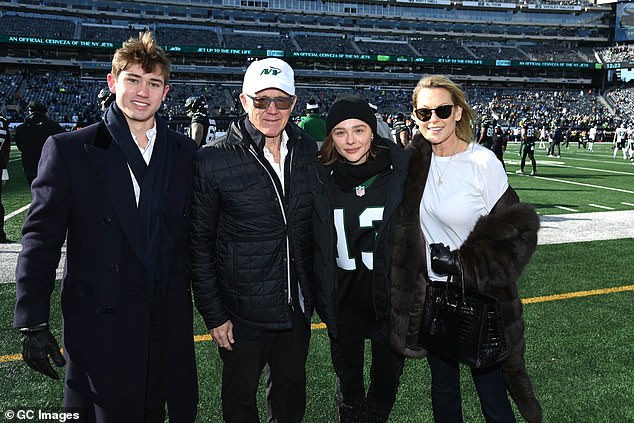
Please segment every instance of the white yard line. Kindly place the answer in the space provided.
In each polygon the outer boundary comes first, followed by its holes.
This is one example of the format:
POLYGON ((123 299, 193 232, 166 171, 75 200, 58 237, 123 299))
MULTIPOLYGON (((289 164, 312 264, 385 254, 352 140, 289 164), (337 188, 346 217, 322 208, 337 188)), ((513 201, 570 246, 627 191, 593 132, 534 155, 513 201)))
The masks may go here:
POLYGON ((531 176, 524 174, 516 174, 513 172, 507 172, 507 174, 512 175, 527 177, 534 178, 551 181, 564 183, 568 184, 588 187, 592 188, 601 189, 619 192, 630 194, 634 194, 634 191, 616 188, 600 186, 596 185, 583 183, 564 180, 559 179, 555 178, 551 178, 540 176, 531 176))
POLYGON ((31 203, 28 204, 4 216, 4 221, 6 221, 11 218, 27 210, 29 207, 31 203))
POLYGON ((561 206, 553 206, 556 208, 572 212, 578 212, 578 210, 572 208, 561 206))
POLYGON ((592 203, 587 204, 592 207, 598 208, 606 210, 614 210, 614 208, 606 206, 594 204, 592 203))
MULTIPOLYGON (((552 161, 539 159, 536 160, 538 167, 538 172, 540 166, 544 166, 573 169, 591 171, 601 173, 615 174, 624 175, 629 175, 634 176, 634 171, 621 171, 615 170, 601 169, 586 167, 568 165, 564 164, 564 162, 556 160, 552 161)), ((521 161, 510 160, 505 162, 508 164, 515 164, 519 165, 521 161)))
POLYGON ((599 157, 594 159, 590 158, 585 158, 571 157, 567 156, 558 158, 557 162, 558 161, 564 160, 577 161, 585 161, 595 163, 599 163, 613 165, 625 165, 629 164, 629 161, 618 157, 616 159, 612 159, 612 155, 604 157, 599 157))
POLYGON ((634 172, 619 171, 603 169, 590 168, 586 167, 575 166, 567 165, 556 163, 547 163, 549 162, 544 163, 540 163, 547 166, 574 169, 592 171, 601 173, 605 173, 625 175, 630 175, 634 176, 634 172))

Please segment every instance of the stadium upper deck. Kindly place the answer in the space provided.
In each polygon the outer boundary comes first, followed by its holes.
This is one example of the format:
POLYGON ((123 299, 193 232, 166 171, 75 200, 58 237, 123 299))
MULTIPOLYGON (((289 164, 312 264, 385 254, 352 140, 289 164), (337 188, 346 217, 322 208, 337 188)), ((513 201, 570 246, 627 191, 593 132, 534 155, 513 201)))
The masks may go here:
POLYGON ((278 0, 116 1, 69 0, 65 1, 10 0, 0 2, 0 65, 9 73, 31 68, 59 70, 66 69, 85 79, 103 80, 112 52, 124 40, 142 30, 152 30, 174 59, 174 76, 180 81, 194 85, 205 81, 229 86, 238 84, 246 64, 255 57, 282 56, 295 67, 300 82, 308 86, 380 86, 409 88, 423 73, 443 73, 459 80, 483 84, 538 85, 555 87, 604 88, 606 72, 602 67, 603 52, 609 49, 614 10, 611 6, 598 6, 586 1, 542 1, 480 2, 464 0, 319 1, 307 0, 278 0))
POLYGON ((601 86, 601 57, 594 49, 608 47, 614 11, 611 7, 591 5, 585 2, 480 2, 465 0, 331 1, 288 0, 136 1, 99 2, 84 0, 53 1, 13 0, 0 2, 0 54, 4 62, 23 65, 35 62, 54 65, 79 67, 84 74, 103 71, 112 51, 122 41, 144 29, 153 30, 181 67, 174 68, 176 73, 205 76, 222 74, 217 79, 233 80, 252 57, 283 56, 307 76, 323 83, 325 77, 341 81, 361 79, 400 81, 409 81, 423 73, 443 73, 473 80, 518 83, 551 83, 601 86))
MULTIPOLYGON (((608 42, 613 14, 612 8, 587 5, 583 2, 558 4, 546 2, 481 2, 462 0, 418 0, 342 2, 338 1, 278 0, 263 1, 231 0, 197 1, 145 1, 97 2, 84 0, 54 1, 13 0, 0 2, 3 15, 12 17, 5 30, 16 36, 44 36, 86 40, 97 39, 118 42, 126 28, 144 27, 166 31, 165 43, 246 49, 259 47, 288 48, 307 51, 300 43, 285 43, 289 36, 308 35, 319 40, 331 38, 383 44, 394 48, 409 41, 447 39, 460 45, 464 42, 501 43, 512 47, 559 43, 566 48, 608 42), (32 18, 35 13, 40 20, 47 14, 56 18, 45 21, 47 26, 31 29, 33 23, 12 19, 16 17, 32 18)), ((357 46, 344 42, 344 51, 354 53, 368 53, 357 46)), ((403 53, 417 55, 416 47, 410 44, 403 53)), ((469 56, 469 50, 459 52, 469 56)))

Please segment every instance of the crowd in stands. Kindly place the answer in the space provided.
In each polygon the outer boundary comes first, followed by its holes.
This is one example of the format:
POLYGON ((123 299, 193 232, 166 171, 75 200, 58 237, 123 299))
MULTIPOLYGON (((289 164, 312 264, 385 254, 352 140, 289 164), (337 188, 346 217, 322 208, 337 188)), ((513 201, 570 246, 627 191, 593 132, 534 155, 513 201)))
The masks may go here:
POLYGON ((471 57, 470 53, 457 43, 456 41, 444 38, 438 39, 431 42, 431 40, 418 37, 410 40, 410 45, 424 57, 440 57, 444 58, 453 57, 466 58, 471 57))
POLYGON ((401 41, 388 42, 384 40, 371 40, 373 41, 358 40, 356 43, 360 50, 368 54, 382 54, 389 53, 392 55, 411 56, 415 54, 413 50, 408 43, 401 41))
POLYGON ((618 45, 606 48, 601 51, 600 54, 601 57, 604 62, 634 62, 634 44, 629 44, 627 45, 618 45))
POLYGON ((71 20, 60 18, 50 18, 40 17, 36 18, 23 16, 9 15, 0 15, 0 34, 4 35, 13 36, 47 37, 69 39, 74 39, 76 24, 71 20))
MULTIPOLYGON (((516 127, 527 119, 550 126, 561 123, 575 127, 585 127, 594 124, 604 127, 613 127, 623 121, 634 121, 634 87, 622 88, 608 92, 603 101, 594 92, 575 89, 501 88, 475 84, 465 85, 470 101, 479 116, 489 116, 505 126, 516 127), (612 111, 604 104, 604 100, 612 106, 612 111)), ((37 72, 3 75, 0 79, 0 103, 7 104, 7 116, 10 121, 19 122, 24 119, 24 112, 29 101, 36 100, 48 105, 50 117, 58 122, 82 126, 100 119, 101 115, 96 99, 100 90, 106 87, 105 79, 83 79, 70 72, 59 71, 55 72, 37 72)), ((294 113, 297 117, 306 114, 305 105, 309 98, 316 98, 322 112, 326 113, 338 94, 345 90, 351 94, 364 97, 370 102, 378 106, 378 112, 387 117, 402 113, 406 116, 410 115, 411 89, 392 89, 386 86, 366 89, 317 87, 298 85, 297 92, 299 98, 294 113)), ((239 84, 230 85, 218 83, 184 82, 173 80, 169 94, 162 111, 169 119, 182 119, 185 115, 184 106, 186 98, 196 95, 204 96, 209 106, 209 114, 233 116, 242 112, 237 98, 240 91, 239 84)))
POLYGON ((341 35, 335 34, 327 34, 323 35, 313 34, 301 34, 294 37, 303 51, 322 52, 324 51, 334 53, 357 53, 346 38, 341 35))
POLYGON ((82 25, 81 34, 82 39, 92 41, 126 40, 132 36, 138 36, 139 31, 143 30, 143 27, 129 25, 129 26, 94 25, 93 25, 82 25))
POLYGON ((531 60, 531 57, 520 49, 514 47, 498 46, 468 45, 470 46, 464 46, 475 56, 483 59, 492 57, 503 58, 509 60, 531 60))
MULTIPOLYGON (((592 47, 545 45, 541 44, 527 45, 513 40, 477 43, 468 43, 460 38, 449 39, 444 36, 421 36, 417 34, 398 37, 359 32, 358 36, 346 36, 331 32, 314 32, 307 28, 271 30, 258 24, 268 20, 285 19, 307 20, 306 24, 314 25, 315 16, 290 15, 279 18, 267 15, 255 16, 253 24, 243 23, 232 28, 216 25, 204 26, 200 24, 174 23, 150 24, 146 22, 126 23, 103 18, 87 18, 81 22, 68 16, 26 16, 0 11, 0 35, 42 37, 119 42, 128 38, 147 28, 155 32, 159 41, 164 44, 245 49, 267 49, 356 54, 369 54, 488 59, 589 62, 595 62, 599 56, 604 62, 634 61, 634 47, 630 45, 611 47, 592 47)), ((405 24, 399 21, 376 23, 373 28, 384 29, 405 24)))
POLYGON ((169 44, 180 45, 186 45, 191 44, 192 40, 196 40, 197 45, 204 46, 213 46, 217 47, 221 42, 217 32, 209 28, 177 26, 161 26, 156 28, 155 33, 158 40, 169 40, 169 44))
POLYGON ((532 89, 528 90, 519 88, 515 89, 505 88, 492 90, 488 88, 480 88, 473 91, 474 102, 480 115, 488 115, 509 126, 514 127, 521 126, 523 121, 529 120, 538 125, 544 125, 549 128, 561 124, 567 127, 589 127, 595 124, 602 127, 615 127, 614 117, 606 106, 600 102, 598 97, 592 92, 577 89, 557 90, 532 89))
POLYGON ((254 29, 252 32, 245 33, 239 32, 223 32, 223 42, 221 43, 221 47, 226 48, 249 49, 263 49, 267 50, 271 49, 276 50, 293 50, 295 49, 289 37, 280 35, 280 33, 268 32, 260 32, 254 29))
POLYGON ((528 55, 530 59, 534 60, 555 61, 584 62, 596 62, 592 49, 575 47, 573 49, 560 47, 553 45, 535 45, 533 46, 524 46, 520 47, 521 51, 528 55))
MULTIPOLYGON (((101 118, 101 112, 97 103, 97 96, 100 90, 108 87, 105 78, 99 79, 83 79, 70 72, 60 71, 56 72, 25 72, 0 76, 0 103, 7 106, 7 117, 9 121, 18 122, 24 120, 28 102, 33 101, 38 101, 48 106, 49 116, 54 120, 62 123, 84 125, 97 121, 101 118)), ((168 97, 162 112, 169 116, 185 116, 184 103, 189 96, 202 95, 206 97, 210 112, 217 113, 221 109, 229 113, 235 108, 234 97, 235 87, 224 87, 214 83, 175 83, 170 86, 168 97)))
POLYGON ((627 87, 622 87, 609 91, 606 95, 606 99, 614 106, 616 114, 623 120, 627 120, 634 122, 634 86, 629 86, 627 87))

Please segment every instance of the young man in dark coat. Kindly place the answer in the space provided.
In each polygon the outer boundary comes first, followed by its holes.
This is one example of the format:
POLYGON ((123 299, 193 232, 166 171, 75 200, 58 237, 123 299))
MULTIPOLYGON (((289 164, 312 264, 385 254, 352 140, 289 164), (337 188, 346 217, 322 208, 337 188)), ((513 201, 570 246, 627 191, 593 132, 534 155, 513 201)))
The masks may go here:
POLYGON ((246 114, 232 121, 226 136, 197 151, 194 166, 194 189, 190 230, 190 256, 195 303, 218 348, 223 364, 222 387, 222 407, 224 422, 259 422, 256 395, 261 374, 266 364, 269 370, 267 392, 269 421, 292 423, 302 421, 306 403, 306 385, 305 364, 307 356, 314 296, 312 278, 313 248, 311 174, 316 168, 317 143, 313 138, 289 120, 296 101, 293 69, 285 62, 275 57, 252 62, 246 72, 240 99, 246 114))
POLYGON ((54 379, 59 378, 49 361, 49 354, 57 366, 66 365, 63 406, 77 410, 85 422, 164 422, 167 402, 170 422, 194 422, 198 397, 194 352, 192 303, 187 270, 186 233, 192 181, 192 161, 196 146, 190 138, 169 129, 157 112, 169 89, 169 60, 147 31, 138 38, 132 38, 115 52, 107 84, 117 99, 106 111, 102 121, 81 130, 50 137, 44 147, 38 175, 32 186, 33 200, 23 228, 22 248, 17 265, 17 296, 14 325, 22 334, 24 360, 32 368, 54 379), (64 240, 68 246, 61 293, 64 357, 60 355, 57 342, 49 330, 49 312, 57 265, 64 240))

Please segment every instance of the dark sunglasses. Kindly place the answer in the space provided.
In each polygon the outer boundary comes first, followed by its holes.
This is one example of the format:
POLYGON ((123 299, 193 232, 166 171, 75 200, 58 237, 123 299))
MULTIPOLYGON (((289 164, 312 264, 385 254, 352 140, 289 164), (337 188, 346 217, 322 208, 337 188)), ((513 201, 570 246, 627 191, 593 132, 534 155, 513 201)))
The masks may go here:
POLYGON ((414 111, 417 118, 421 121, 425 122, 430 120, 433 112, 435 112, 437 117, 441 119, 446 119, 451 116, 454 105, 444 105, 433 109, 427 108, 421 108, 414 111))
POLYGON ((279 110, 287 110, 291 107, 293 102, 294 96, 286 97, 274 97, 276 98, 268 97, 255 97, 248 95, 247 96, 253 100, 254 107, 257 109, 267 110, 270 107, 271 103, 275 103, 276 108, 279 110))

